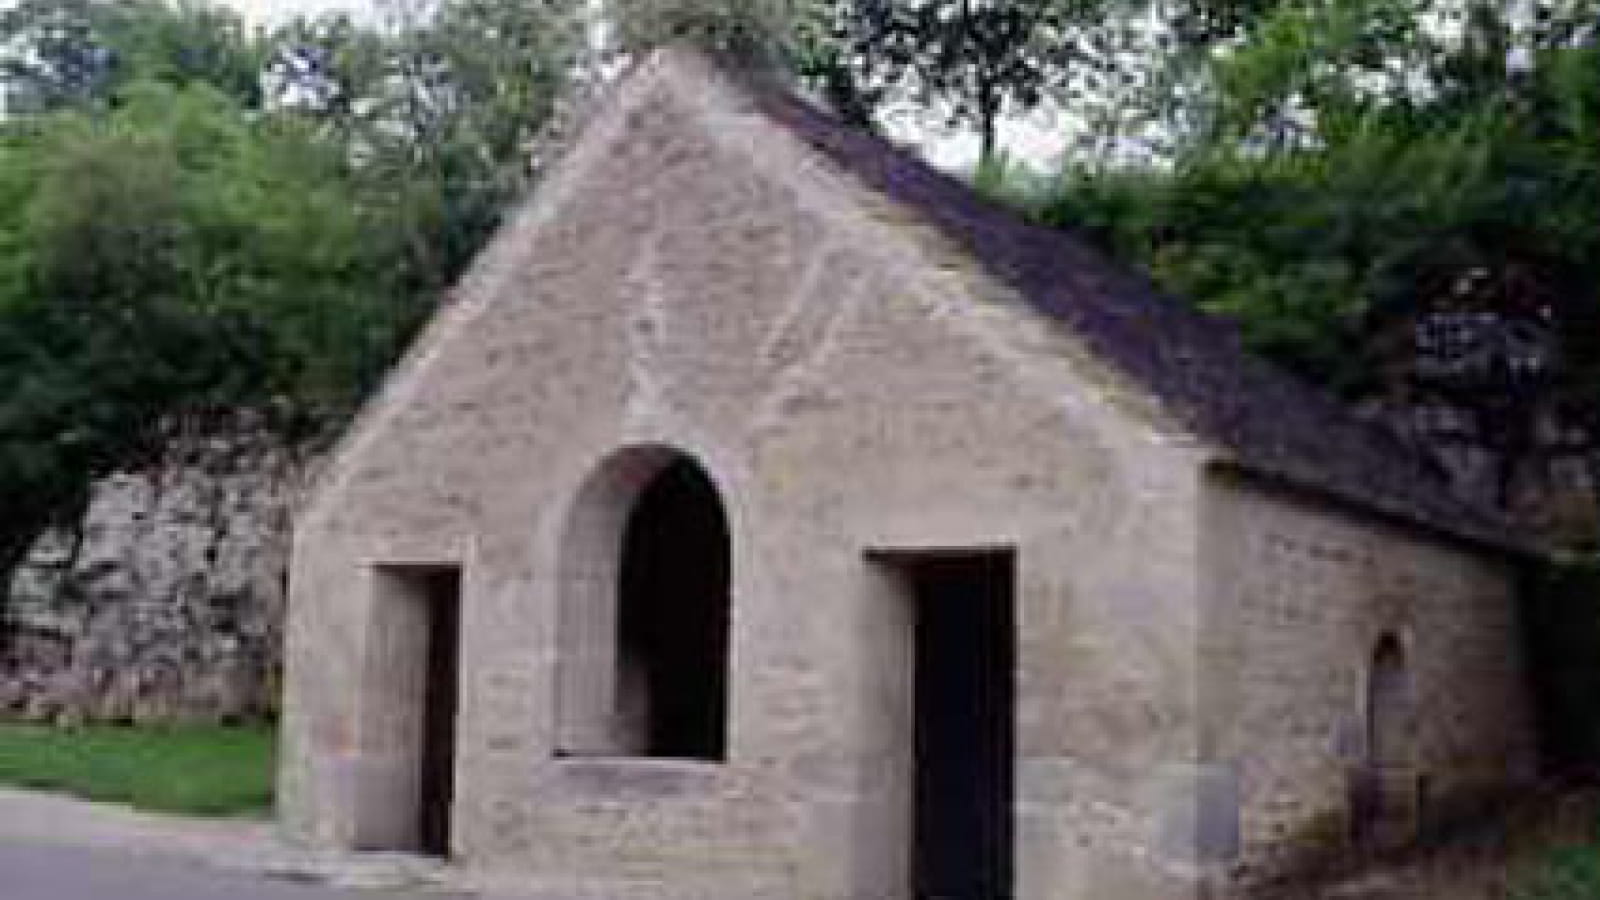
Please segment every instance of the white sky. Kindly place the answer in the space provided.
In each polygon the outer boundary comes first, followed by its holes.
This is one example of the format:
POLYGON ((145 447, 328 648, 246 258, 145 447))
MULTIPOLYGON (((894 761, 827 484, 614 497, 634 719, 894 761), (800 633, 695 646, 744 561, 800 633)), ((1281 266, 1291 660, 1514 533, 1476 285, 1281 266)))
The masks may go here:
MULTIPOLYGON (((980 136, 968 129, 952 129, 937 114, 908 103, 894 104, 879 110, 878 117, 885 134, 897 142, 914 145, 927 160, 937 166, 954 170, 969 170, 977 164, 981 149, 980 136)), ((1047 172, 1053 170, 1066 148, 1070 131, 1061 110, 1047 106, 1029 115, 1002 120, 999 124, 997 138, 1000 149, 1014 158, 1047 172)))

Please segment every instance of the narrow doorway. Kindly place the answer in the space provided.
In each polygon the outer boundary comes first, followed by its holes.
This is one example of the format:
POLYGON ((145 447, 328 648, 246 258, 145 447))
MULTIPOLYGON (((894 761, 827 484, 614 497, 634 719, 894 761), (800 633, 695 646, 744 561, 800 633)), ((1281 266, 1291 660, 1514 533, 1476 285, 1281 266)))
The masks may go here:
POLYGON ((366 672, 375 777, 364 786, 355 849, 414 852, 447 857, 451 841, 451 809, 453 805, 459 663, 461 570, 453 565, 379 566, 377 603, 366 672))
POLYGON ((451 832, 451 813, 454 797, 457 702, 459 682, 460 594, 460 569, 450 568, 430 572, 423 576, 429 620, 426 657, 427 679, 423 703, 423 730, 420 766, 418 847, 425 854, 444 856, 449 855, 451 832))
POLYGON ((1015 611, 1014 554, 987 553, 912 559, 905 568, 914 599, 912 883, 916 900, 1009 900, 1013 895, 1013 855, 1015 611))

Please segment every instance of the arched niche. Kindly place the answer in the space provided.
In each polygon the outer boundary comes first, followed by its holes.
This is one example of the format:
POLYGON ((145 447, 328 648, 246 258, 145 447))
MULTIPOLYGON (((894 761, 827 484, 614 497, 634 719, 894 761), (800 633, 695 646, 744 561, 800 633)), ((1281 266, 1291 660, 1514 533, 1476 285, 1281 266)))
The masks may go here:
POLYGON ((1396 634, 1386 633, 1377 640, 1368 661, 1364 698, 1364 755, 1356 772, 1352 802, 1353 823, 1358 840, 1382 846, 1399 846, 1412 840, 1421 821, 1422 783, 1416 764, 1412 674, 1406 646, 1396 634))
POLYGON ((662 757, 713 760, 725 759, 727 746, 728 672, 732 546, 725 506, 715 482, 695 458, 670 446, 648 445, 623 449, 605 458, 578 491, 562 541, 558 575, 557 754, 567 756, 662 757))
POLYGON ((1375 771, 1392 771, 1408 769, 1412 762, 1411 746, 1410 679, 1404 646, 1394 634, 1385 634, 1378 642, 1373 652, 1367 686, 1367 733, 1368 763, 1375 771))

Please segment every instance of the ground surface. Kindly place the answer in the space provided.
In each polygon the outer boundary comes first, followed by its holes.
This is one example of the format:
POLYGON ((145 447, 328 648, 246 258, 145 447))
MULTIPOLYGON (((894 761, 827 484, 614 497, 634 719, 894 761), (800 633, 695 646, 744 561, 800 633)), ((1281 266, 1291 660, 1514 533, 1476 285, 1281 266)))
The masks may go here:
POLYGON ((1553 785, 1527 793, 1515 803, 1478 822, 1461 825, 1448 834, 1434 836, 1425 846, 1356 865, 1342 874, 1317 883, 1267 888, 1259 900, 1600 900, 1600 788, 1553 785))
POLYGON ((465 881, 436 862, 409 857, 380 855, 354 856, 308 852, 281 844, 271 823, 263 820, 188 818, 135 811, 130 808, 32 792, 0 789, 0 897, 4 900, 332 900, 359 900, 362 896, 406 900, 470 895, 502 896, 465 881))
MULTIPOLYGON (((416 900, 474 897, 484 900, 519 899, 515 880, 497 882, 409 856, 316 854, 280 844, 270 821, 241 819, 206 820, 137 812, 128 808, 30 792, 0 789, 0 897, 4 900, 215 900, 416 900)), ((1383 860, 1321 883, 1279 886, 1262 895, 1263 900, 1600 900, 1600 790, 1557 790, 1532 798, 1506 815, 1446 837, 1428 849, 1383 860)))
POLYGON ((448 895, 387 889, 371 892, 275 879, 256 874, 217 872, 175 858, 140 856, 126 850, 99 850, 51 845, 0 843, 0 871, 4 877, 0 894, 7 900, 236 900, 361 900, 365 898, 440 898, 448 895))

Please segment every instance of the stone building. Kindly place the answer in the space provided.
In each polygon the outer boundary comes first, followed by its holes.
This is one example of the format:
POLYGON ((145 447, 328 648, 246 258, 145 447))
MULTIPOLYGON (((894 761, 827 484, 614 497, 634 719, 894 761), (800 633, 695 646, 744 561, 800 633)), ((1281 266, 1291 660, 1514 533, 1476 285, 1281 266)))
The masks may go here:
POLYGON ((1366 835, 1387 840, 1528 775, 1533 754, 1517 649, 1513 581, 1522 551, 1419 455, 1242 352, 1234 336, 1063 234, 1027 226, 882 141, 848 130, 802 101, 678 51, 648 59, 614 91, 528 205, 504 229, 342 445, 297 527, 292 573, 281 806, 289 832, 317 845, 445 853, 470 866, 509 870, 551 896, 605 898, 1124 898, 1213 896, 1366 835))

